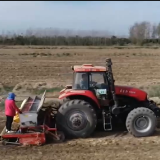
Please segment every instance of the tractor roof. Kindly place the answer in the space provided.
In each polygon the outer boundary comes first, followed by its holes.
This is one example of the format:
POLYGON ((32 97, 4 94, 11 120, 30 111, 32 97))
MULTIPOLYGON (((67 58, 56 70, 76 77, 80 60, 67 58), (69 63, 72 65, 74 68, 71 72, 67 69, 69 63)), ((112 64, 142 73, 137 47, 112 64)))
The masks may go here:
POLYGON ((94 66, 91 64, 85 64, 81 65, 76 65, 71 68, 76 72, 91 72, 91 71, 93 72, 97 72, 104 71, 102 72, 106 71, 106 67, 100 66, 94 66))

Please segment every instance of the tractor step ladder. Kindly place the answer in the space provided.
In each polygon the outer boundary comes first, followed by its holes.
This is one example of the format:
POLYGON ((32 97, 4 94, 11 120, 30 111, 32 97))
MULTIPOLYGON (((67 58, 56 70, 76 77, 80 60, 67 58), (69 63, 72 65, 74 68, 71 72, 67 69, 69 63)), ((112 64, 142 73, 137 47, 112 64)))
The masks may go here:
POLYGON ((108 114, 107 112, 103 110, 102 112, 103 122, 103 127, 105 131, 108 131, 112 130, 112 117, 109 112, 108 114))

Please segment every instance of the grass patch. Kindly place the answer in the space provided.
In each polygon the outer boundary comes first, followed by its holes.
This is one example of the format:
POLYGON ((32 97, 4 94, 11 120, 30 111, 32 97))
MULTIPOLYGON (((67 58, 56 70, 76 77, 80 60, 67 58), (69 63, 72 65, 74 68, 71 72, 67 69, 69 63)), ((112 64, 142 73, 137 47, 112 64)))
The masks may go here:
POLYGON ((3 86, 5 91, 9 92, 13 92, 12 91, 14 87, 15 86, 3 86))
POLYGON ((145 89, 144 86, 140 86, 139 89, 144 90, 145 89))
POLYGON ((160 85, 154 85, 156 86, 151 86, 148 91, 148 95, 151 97, 160 97, 160 85))
POLYGON ((117 46, 113 48, 118 49, 123 49, 127 47, 123 46, 125 47, 117 46))
POLYGON ((5 107, 5 102, 4 101, 0 103, 0 112, 3 111, 4 111, 5 107))
POLYGON ((40 56, 52 56, 52 54, 50 53, 38 53, 34 52, 32 53, 22 53, 18 55, 21 56, 31 56, 35 57, 40 56))
POLYGON ((20 107, 22 103, 21 101, 17 102, 16 103, 17 107, 20 107))
POLYGON ((49 88, 51 89, 45 88, 37 90, 34 90, 33 93, 37 95, 43 94, 46 89, 46 93, 58 92, 64 88, 65 87, 57 87, 53 88, 49 88))
POLYGON ((134 56, 136 56, 136 53, 131 54, 134 56))
POLYGON ((71 56, 75 54, 69 53, 57 53, 56 56, 61 57, 67 56, 71 56))

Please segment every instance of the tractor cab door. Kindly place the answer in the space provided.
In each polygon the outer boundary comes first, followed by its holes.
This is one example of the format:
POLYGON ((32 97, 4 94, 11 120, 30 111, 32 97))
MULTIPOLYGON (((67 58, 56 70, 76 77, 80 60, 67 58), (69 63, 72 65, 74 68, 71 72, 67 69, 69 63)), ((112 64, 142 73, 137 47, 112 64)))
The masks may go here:
POLYGON ((108 91, 108 84, 105 77, 105 72, 92 72, 90 73, 89 74, 89 89, 94 93, 98 100, 101 106, 106 107, 104 106, 109 106, 108 91))

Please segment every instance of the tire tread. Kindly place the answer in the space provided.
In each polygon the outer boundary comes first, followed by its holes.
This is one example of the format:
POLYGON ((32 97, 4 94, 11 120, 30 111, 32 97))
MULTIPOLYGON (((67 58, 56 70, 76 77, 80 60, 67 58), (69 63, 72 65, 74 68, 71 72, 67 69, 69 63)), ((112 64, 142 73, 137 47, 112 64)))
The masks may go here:
MULTIPOLYGON (((128 114, 128 116, 126 120, 126 127, 129 133, 134 136, 137 137, 142 137, 138 135, 133 132, 131 128, 131 122, 134 117, 137 113, 145 114, 146 113, 152 115, 150 116, 155 116, 156 117, 153 111, 148 108, 143 107, 139 107, 134 109, 128 114)), ((146 136, 148 136, 147 134, 146 136)), ((152 132, 153 134, 153 131, 152 132)))
POLYGON ((94 118, 93 117, 93 122, 95 125, 93 129, 92 127, 92 130, 85 134, 86 135, 81 137, 87 137, 93 132, 96 127, 97 122, 97 118, 96 113, 93 107, 87 102, 83 100, 78 99, 74 99, 74 100, 67 101, 63 104, 62 105, 60 108, 60 110, 65 110, 69 107, 73 105, 82 105, 86 107, 90 110, 90 112, 94 118))

